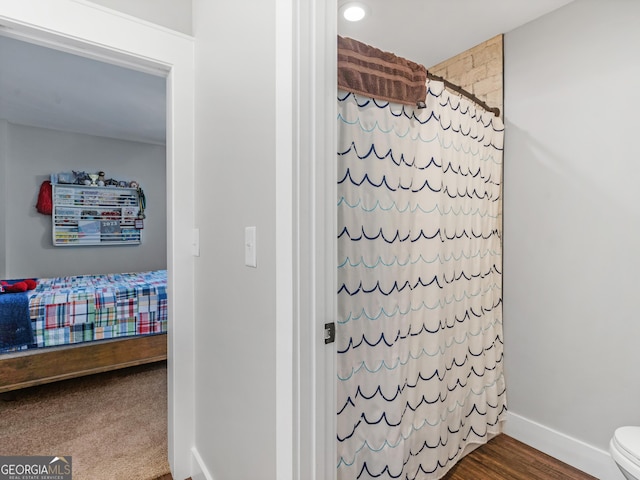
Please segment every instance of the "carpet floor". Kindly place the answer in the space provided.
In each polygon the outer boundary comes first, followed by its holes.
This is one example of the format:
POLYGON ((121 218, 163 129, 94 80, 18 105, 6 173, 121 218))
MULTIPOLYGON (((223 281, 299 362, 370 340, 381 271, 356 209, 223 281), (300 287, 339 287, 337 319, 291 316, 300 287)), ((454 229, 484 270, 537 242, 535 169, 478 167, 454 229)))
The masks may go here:
POLYGON ((0 395, 0 455, 15 455, 72 456, 73 480, 151 480, 170 472, 167 456, 167 402, 166 361, 21 390, 0 395))

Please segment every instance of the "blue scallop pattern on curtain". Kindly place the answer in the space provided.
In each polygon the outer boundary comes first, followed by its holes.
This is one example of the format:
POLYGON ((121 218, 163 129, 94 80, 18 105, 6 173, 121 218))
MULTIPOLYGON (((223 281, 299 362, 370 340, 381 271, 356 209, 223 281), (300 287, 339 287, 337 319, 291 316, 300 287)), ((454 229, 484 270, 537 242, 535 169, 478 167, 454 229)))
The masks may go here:
POLYGON ((506 405, 503 369, 502 316, 501 195, 503 128, 501 120, 465 99, 449 93, 440 82, 430 81, 424 110, 341 92, 338 99, 338 224, 337 421, 338 479, 439 479, 464 455, 466 446, 485 442, 499 432, 506 405))

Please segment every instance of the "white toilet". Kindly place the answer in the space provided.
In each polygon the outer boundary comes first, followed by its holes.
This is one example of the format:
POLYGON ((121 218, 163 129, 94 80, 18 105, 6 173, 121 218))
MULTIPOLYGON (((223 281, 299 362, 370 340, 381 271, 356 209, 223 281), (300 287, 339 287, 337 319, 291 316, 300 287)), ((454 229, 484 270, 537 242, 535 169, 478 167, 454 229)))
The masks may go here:
POLYGON ((626 478, 630 480, 640 480, 640 426, 626 426, 616 429, 613 437, 610 442, 610 454, 626 478))

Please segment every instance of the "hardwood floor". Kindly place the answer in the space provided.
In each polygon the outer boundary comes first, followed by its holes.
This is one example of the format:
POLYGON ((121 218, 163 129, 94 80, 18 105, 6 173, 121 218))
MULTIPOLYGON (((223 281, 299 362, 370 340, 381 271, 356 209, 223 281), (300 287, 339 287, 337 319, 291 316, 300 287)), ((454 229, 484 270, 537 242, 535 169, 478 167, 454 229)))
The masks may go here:
MULTIPOLYGON (((452 468, 442 480, 598 480, 598 479, 561 462, 506 435, 502 434, 467 455, 452 468)), ((153 480, 173 480, 170 474, 153 480)))
POLYGON ((506 435, 502 434, 470 453, 454 466, 442 480, 599 480, 594 477, 561 462, 506 435))

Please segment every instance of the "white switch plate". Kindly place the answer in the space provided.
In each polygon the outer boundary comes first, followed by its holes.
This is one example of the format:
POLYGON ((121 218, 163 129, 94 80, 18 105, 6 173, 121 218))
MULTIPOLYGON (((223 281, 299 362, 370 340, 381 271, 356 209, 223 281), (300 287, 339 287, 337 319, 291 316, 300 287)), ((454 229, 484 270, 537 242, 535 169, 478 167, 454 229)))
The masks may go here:
POLYGON ((245 227, 245 265, 251 267, 257 267, 256 240, 256 229, 255 225, 250 227, 245 227))

